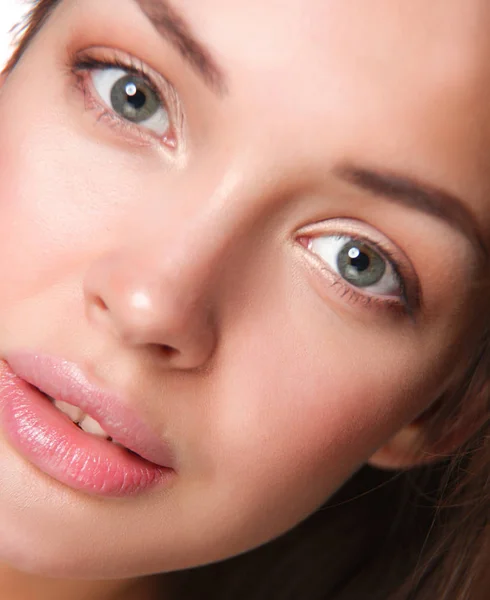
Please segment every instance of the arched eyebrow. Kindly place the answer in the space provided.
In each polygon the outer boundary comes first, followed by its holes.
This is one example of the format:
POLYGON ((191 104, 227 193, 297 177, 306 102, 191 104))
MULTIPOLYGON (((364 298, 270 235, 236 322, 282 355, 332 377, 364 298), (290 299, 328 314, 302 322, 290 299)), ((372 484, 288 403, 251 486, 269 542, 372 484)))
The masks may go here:
POLYGON ((423 212, 443 220, 466 236, 474 246, 480 256, 486 263, 489 258, 489 252, 480 231, 475 217, 462 200, 450 193, 434 186, 399 174, 368 169, 363 167, 350 164, 343 164, 334 169, 335 175, 347 182, 370 193, 423 212))
POLYGON ((224 73, 203 43, 197 37, 183 17, 167 0, 134 0, 160 35, 171 43, 211 89, 220 97, 227 92, 227 83, 224 73))

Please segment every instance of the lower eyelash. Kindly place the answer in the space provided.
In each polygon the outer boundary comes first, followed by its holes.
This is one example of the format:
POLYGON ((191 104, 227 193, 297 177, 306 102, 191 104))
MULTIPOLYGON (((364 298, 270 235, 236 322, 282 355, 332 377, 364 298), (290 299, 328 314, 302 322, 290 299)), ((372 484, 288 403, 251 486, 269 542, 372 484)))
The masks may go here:
POLYGON ((331 287, 339 294, 341 298, 352 304, 357 304, 379 310, 390 310, 407 315, 413 318, 413 310, 402 294, 399 298, 388 299, 364 293, 358 292, 356 288, 347 282, 339 275, 326 267, 321 268, 328 273, 331 278, 332 274, 336 280, 330 282, 331 287))
MULTIPOLYGON (((341 275, 330 268, 323 262, 321 258, 312 253, 308 250, 309 257, 314 258, 317 268, 325 274, 325 278, 329 284, 340 297, 351 304, 358 304, 371 309, 386 311, 387 310, 407 316, 415 322, 416 307, 418 306, 418 295, 410 301, 406 289, 406 285, 403 277, 401 276, 398 264, 394 257, 390 257, 389 253, 375 242, 349 232, 349 237, 357 241, 367 244, 376 249, 385 260, 390 263, 397 278, 400 290, 400 296, 396 297, 382 297, 372 294, 364 293, 344 279, 341 275)), ((300 245, 304 248, 308 247, 309 236, 299 237, 300 245)))

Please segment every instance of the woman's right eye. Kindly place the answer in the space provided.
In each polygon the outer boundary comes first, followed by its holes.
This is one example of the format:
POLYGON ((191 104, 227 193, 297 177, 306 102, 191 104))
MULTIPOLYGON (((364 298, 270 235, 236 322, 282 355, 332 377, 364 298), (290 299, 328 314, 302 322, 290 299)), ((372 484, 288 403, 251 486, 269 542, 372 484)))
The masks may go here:
POLYGON ((124 71, 118 68, 106 68, 104 69, 95 69, 91 75, 94 88, 103 102, 122 118, 150 130, 160 137, 164 136, 170 127, 170 119, 167 109, 163 104, 158 93, 141 77, 124 71))

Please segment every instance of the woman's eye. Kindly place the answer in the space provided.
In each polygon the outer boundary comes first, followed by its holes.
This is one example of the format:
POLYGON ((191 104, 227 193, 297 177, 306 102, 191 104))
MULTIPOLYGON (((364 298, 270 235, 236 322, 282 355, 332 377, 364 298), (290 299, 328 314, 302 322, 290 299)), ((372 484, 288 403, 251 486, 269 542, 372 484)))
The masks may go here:
POLYGON ((376 248, 363 241, 357 240, 348 236, 335 236, 331 235, 311 238, 308 245, 309 250, 318 256, 336 273, 351 285, 355 287, 364 289, 372 294, 394 297, 400 297, 403 293, 401 281, 394 267, 376 248))
POLYGON ((120 117, 137 125, 142 126, 152 131, 159 136, 163 136, 168 132, 170 125, 170 116, 159 95, 144 78, 117 68, 99 68, 92 71, 90 75, 94 88, 104 103, 120 117))

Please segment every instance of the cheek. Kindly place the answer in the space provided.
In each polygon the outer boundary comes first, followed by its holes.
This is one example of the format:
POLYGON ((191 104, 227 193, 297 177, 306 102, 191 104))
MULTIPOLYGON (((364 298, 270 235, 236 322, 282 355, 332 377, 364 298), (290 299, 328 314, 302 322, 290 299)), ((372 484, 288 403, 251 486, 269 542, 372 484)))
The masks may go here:
POLYGON ((32 100, 33 95, 9 83, 4 89, 0 103, 0 251, 2 257, 0 275, 0 335, 4 344, 13 339, 18 346, 24 338, 29 345, 44 345, 49 339, 63 339, 67 324, 63 315, 69 315, 77 323, 83 323, 83 303, 80 296, 84 274, 92 260, 117 243, 117 237, 132 218, 141 194, 141 176, 131 160, 111 147, 91 141, 74 127, 66 125, 67 117, 49 110, 49 97, 40 106, 32 100))
POLYGON ((32 297, 57 284, 62 284, 76 273, 81 273, 81 266, 111 241, 111 232, 121 226, 122 204, 130 214, 131 203, 135 204, 141 192, 141 179, 130 158, 105 145, 93 142, 70 122, 76 116, 60 112, 55 93, 51 99, 45 94, 42 103, 35 102, 36 92, 17 83, 15 77, 4 88, 0 103, 0 134, 2 141, 0 152, 0 252, 9 259, 2 262, 2 280, 9 285, 2 285, 0 308, 5 308, 23 298, 32 297))
POLYGON ((290 307, 278 313, 279 299, 274 309, 258 312, 234 339, 235 345, 228 352, 228 364, 223 367, 220 396, 226 399, 219 409, 218 427, 213 433, 223 485, 234 485, 249 505, 270 509, 285 527, 305 516, 319 506, 359 468, 386 441, 401 427, 417 415, 434 389, 423 360, 421 348, 396 335, 396 327, 352 326, 325 306, 315 312, 303 296, 298 297, 289 289, 290 307))

